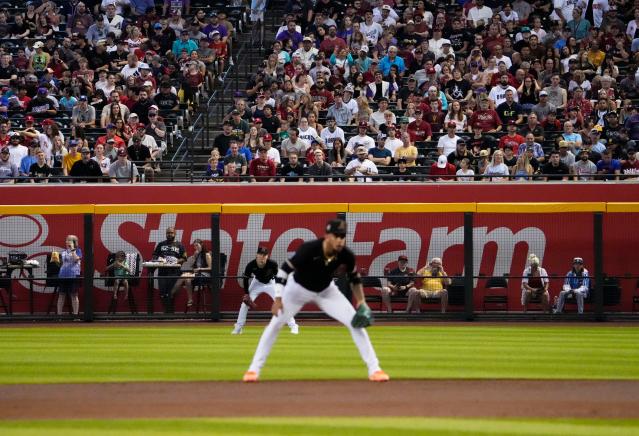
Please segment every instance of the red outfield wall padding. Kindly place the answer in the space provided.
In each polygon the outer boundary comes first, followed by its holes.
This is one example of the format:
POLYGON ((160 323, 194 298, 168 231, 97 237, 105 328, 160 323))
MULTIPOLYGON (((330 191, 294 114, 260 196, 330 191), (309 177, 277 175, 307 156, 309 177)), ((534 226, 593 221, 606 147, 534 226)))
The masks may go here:
POLYGON ((635 201, 639 200, 639 183, 592 183, 584 184, 562 183, 476 183, 464 184, 453 182, 449 183, 400 184, 380 183, 336 183, 328 185, 288 184, 217 184, 141 185, 56 185, 2 186, 1 204, 23 205, 32 204, 64 204, 179 203, 332 203, 338 202, 369 203, 422 202, 426 203, 459 202, 614 202, 635 201))

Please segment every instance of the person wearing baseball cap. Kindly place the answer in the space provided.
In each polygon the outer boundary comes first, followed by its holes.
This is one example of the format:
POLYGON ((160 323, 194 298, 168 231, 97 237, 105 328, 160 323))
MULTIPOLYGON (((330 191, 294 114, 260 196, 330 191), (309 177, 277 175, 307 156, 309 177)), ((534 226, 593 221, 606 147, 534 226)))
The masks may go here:
POLYGON ((120 183, 124 184, 129 183, 137 183, 139 179, 139 173, 136 165, 132 165, 127 156, 127 150, 123 147, 117 149, 117 160, 110 165, 109 170, 109 177, 112 183, 116 184, 120 183))
POLYGON ((273 139, 271 133, 266 133, 262 138, 262 144, 266 149, 268 158, 272 160, 278 167, 281 163, 280 153, 277 149, 273 147, 273 139))
POLYGON ((102 178, 102 171, 97 161, 91 159, 91 150, 87 147, 81 147, 80 154, 81 158, 73 164, 70 173, 72 183, 96 183, 102 178))
POLYGON ((446 155, 443 154, 439 156, 437 161, 432 164, 430 170, 431 181, 437 181, 437 182, 453 180, 456 173, 456 168, 453 164, 449 163, 446 155))
POLYGON ((355 153, 355 149, 362 145, 367 150, 374 148, 376 144, 374 139, 366 134, 369 126, 368 122, 362 120, 358 124, 358 134, 350 138, 347 143, 345 149, 347 158, 355 153))
POLYGON ((405 255, 399 255, 397 262, 397 266, 388 273, 388 280, 387 285, 381 288, 381 294, 382 304, 386 309, 387 313, 392 313, 392 296, 405 297, 409 289, 413 287, 415 283, 415 271, 411 268, 408 267, 408 257, 405 255))
POLYGON ((14 184, 19 176, 19 171, 17 165, 11 161, 11 157, 9 147, 5 145, 0 148, 0 183, 14 184))
MULTIPOLYGON (((243 275, 243 283, 244 295, 242 299, 242 303, 238 313, 238 317, 231 334, 236 335, 242 334, 242 330, 246 322, 249 309, 256 309, 255 299, 265 292, 273 300, 275 297, 275 277, 278 272, 278 266, 276 262, 269 258, 270 253, 268 248, 264 246, 258 246, 255 258, 248 263, 245 267, 243 275)), ((287 322, 292 334, 298 334, 299 327, 292 316, 287 322)))
POLYGON ((54 116, 58 113, 54 102, 48 95, 48 89, 43 86, 38 88, 35 97, 31 100, 27 106, 26 110, 27 114, 31 115, 37 118, 42 118, 54 116))
POLYGON ((562 313, 566 299, 572 296, 576 300, 579 314, 583 314, 584 308, 584 301, 588 296, 591 286, 589 272, 584 266, 584 259, 581 257, 574 257, 572 261, 572 269, 566 274, 562 290, 559 294, 556 306, 553 313, 557 314, 562 313))

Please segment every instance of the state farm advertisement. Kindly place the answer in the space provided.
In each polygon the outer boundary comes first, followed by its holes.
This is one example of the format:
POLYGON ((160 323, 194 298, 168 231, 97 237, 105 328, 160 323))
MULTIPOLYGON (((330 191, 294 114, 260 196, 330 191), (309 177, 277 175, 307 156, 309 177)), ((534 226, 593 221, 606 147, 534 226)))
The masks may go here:
MULTIPOLYGON (((530 252, 536 254, 550 275, 562 276, 570 269, 573 256, 584 257, 588 269, 593 269, 593 214, 568 213, 564 214, 474 214, 474 271, 476 276, 509 275, 509 310, 519 311, 520 279, 530 252)), ((463 250, 464 242, 463 213, 420 214, 416 213, 363 213, 347 215, 349 227, 347 245, 356 253, 359 267, 370 275, 383 275, 385 269, 394 267, 398 256, 402 254, 409 257, 409 266, 416 269, 425 265, 427 259, 440 256, 449 275, 463 275, 463 250)), ((220 250, 229 257, 221 295, 222 311, 234 311, 238 309, 242 293, 239 278, 248 262, 253 259, 259 245, 271 249, 273 259, 280 263, 293 253, 302 242, 322 235, 325 222, 336 215, 324 214, 279 214, 221 215, 220 250)), ((95 312, 106 312, 110 297, 102 279, 108 253, 120 250, 140 253, 143 260, 150 260, 155 245, 164 239, 166 227, 175 226, 178 239, 185 245, 188 255, 192 254, 192 241, 201 238, 210 249, 210 214, 113 214, 94 216, 95 312)), ((77 234, 84 248, 82 216, 76 215, 0 215, 0 257, 11 251, 25 251, 29 258, 38 260, 41 266, 33 270, 34 277, 44 277, 46 253, 62 249, 66 235, 77 234)), ((636 232, 627 232, 629 224, 636 230, 638 214, 616 214, 604 223, 604 264, 606 272, 622 276, 636 270, 636 263, 627 249, 636 246, 636 232)), ((29 312, 28 282, 23 273, 21 280, 14 285, 14 313, 29 312)), ((51 288, 44 288, 44 280, 38 279, 33 281, 35 313, 46 312, 51 288)), ((630 311, 635 281, 622 280, 621 304, 605 310, 630 311)), ((147 280, 142 280, 134 290, 140 313, 146 312, 147 280)), ((475 281, 474 301, 476 310, 481 307, 485 278, 479 276, 475 281)), ((551 296, 559 292, 562 280, 554 277, 551 281, 551 296)), ((270 305, 268 297, 262 296, 257 301, 260 309, 266 310, 270 305)), ((176 310, 183 306, 186 295, 183 291, 177 296, 176 310)), ((156 312, 161 310, 157 291, 154 291, 156 312)), ((121 304, 118 311, 128 311, 127 305, 121 304)), ((464 308, 451 306, 452 311, 464 308)), ((13 271, 16 278, 21 271, 13 271)))

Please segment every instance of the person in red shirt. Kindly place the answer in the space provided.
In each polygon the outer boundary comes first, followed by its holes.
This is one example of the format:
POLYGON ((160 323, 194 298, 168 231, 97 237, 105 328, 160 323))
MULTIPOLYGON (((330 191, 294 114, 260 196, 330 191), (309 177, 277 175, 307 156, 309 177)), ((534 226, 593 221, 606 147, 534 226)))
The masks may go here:
POLYGON ((525 143, 525 138, 517 133, 515 120, 509 120, 507 127, 507 134, 501 137, 498 145, 500 149, 504 150, 504 147, 508 145, 512 147, 513 150, 518 150, 520 144, 525 143))
POLYGON ((271 182, 275 181, 275 177, 277 172, 275 163, 270 159, 268 157, 268 152, 267 148, 262 146, 258 148, 258 157, 252 160, 249 166, 249 173, 251 176, 251 182, 271 182))
POLYGON ((208 46, 215 51, 215 57, 217 64, 217 70, 219 75, 223 74, 225 67, 225 61, 228 55, 228 49, 227 42, 222 40, 221 36, 219 31, 213 31, 209 36, 212 40, 208 46))
POLYGON ((501 121, 498 114, 495 110, 489 108, 489 101, 487 97, 484 97, 480 102, 480 109, 474 112, 470 120, 471 127, 480 126, 483 132, 492 133, 501 131, 501 121))
POLYGON ((455 179, 456 172, 456 168, 454 164, 448 163, 447 155, 441 155, 438 157, 438 161, 432 164, 429 173, 431 181, 451 181, 455 179))
POLYGON ((320 102, 321 106, 321 110, 325 110, 334 103, 334 97, 332 93, 326 88, 326 79, 322 77, 318 77, 317 80, 312 88, 310 93, 312 98, 313 103, 320 102))
POLYGON ((98 137, 96 141, 96 145, 101 144, 105 146, 105 150, 107 148, 106 145, 107 141, 114 140, 113 147, 114 149, 126 148, 124 140, 116 134, 116 126, 113 124, 108 124, 106 127, 106 135, 98 137))
POLYGON ((423 118, 423 114, 421 110, 417 109, 415 113, 416 120, 408 124, 407 130, 410 136, 412 142, 421 141, 430 141, 432 136, 432 130, 430 124, 422 119, 423 118))

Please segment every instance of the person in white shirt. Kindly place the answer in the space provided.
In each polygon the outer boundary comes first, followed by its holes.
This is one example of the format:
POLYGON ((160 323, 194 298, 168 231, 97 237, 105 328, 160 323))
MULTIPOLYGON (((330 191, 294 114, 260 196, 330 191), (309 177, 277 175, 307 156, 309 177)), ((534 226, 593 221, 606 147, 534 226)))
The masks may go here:
POLYGON ((508 56, 504 55, 503 51, 503 47, 499 44, 498 44, 493 47, 496 64, 499 66, 499 64, 503 62, 505 65, 507 70, 509 70, 512 66, 512 61, 508 56))
POLYGON ((587 4, 580 0, 553 0, 554 12, 550 15, 550 19, 554 21, 561 19, 563 23, 566 23, 572 19, 572 12, 575 6, 581 6, 583 10, 587 4))
POLYGON ((306 69, 310 70, 319 52, 318 49, 312 46, 312 39, 307 36, 303 38, 302 46, 297 49, 293 54, 293 56, 298 56, 300 60, 306 69))
POLYGON ((359 107, 357 101, 353 98, 354 90, 354 86, 350 83, 344 88, 343 99, 343 103, 351 112, 356 120, 359 111, 359 107))
POLYGON ((366 148, 362 146, 357 148, 357 158, 350 161, 343 173, 348 176, 353 176, 357 179, 349 179, 352 180, 356 180, 360 182, 372 182, 372 178, 367 176, 379 174, 376 166, 368 157, 368 152, 366 148))
POLYGON ((501 18, 501 20, 504 24, 509 21, 513 21, 516 24, 520 23, 519 22, 519 16, 517 12, 516 12, 512 9, 512 5, 508 2, 504 4, 503 9, 499 14, 501 18))
POLYGON ((374 4, 376 3, 376 7, 373 10, 373 21, 379 23, 383 23, 385 11, 389 11, 387 16, 396 22, 399 21, 400 17, 393 8, 389 5, 384 5, 383 0, 377 0, 374 4))
POLYGON ((456 130, 457 126, 456 123, 451 121, 446 126, 447 134, 440 137, 437 146, 438 154, 447 156, 451 153, 456 151, 457 146, 457 142, 462 139, 456 135, 456 130))
POLYGON ((315 141, 323 145, 323 142, 320 137, 315 128, 309 126, 308 119, 304 117, 302 117, 299 122, 298 127, 299 134, 299 138, 306 141, 308 144, 312 144, 315 141))
POLYGON ((263 136, 263 144, 267 149, 267 155, 269 159, 273 160, 277 165, 281 164, 280 152, 276 148, 272 147, 272 135, 268 133, 263 136))
POLYGON ((470 166, 470 160, 467 158, 463 158, 460 162, 460 169, 456 173, 457 177, 457 181, 467 182, 474 181, 474 170, 470 166))
POLYGON ((381 25, 373 21, 373 14, 371 10, 365 12, 365 22, 360 24, 360 30, 364 36, 366 41, 371 45, 375 46, 383 33, 383 29, 381 25))
POLYGON ((450 44, 450 40, 442 38, 442 28, 438 26, 433 29, 433 37, 429 41, 429 48, 435 55, 435 59, 438 59, 442 54, 442 48, 445 43, 450 44))
MULTIPOLYGON (((385 114, 388 110, 389 103, 387 98, 384 97, 379 100, 378 105, 378 110, 372 113, 369 120, 371 125, 375 131, 379 131, 379 126, 385 123, 385 114)), ((396 122, 396 118, 393 113, 392 120, 393 124, 397 123, 396 122)))
POLYGON ((122 31, 122 27, 124 23, 124 18, 120 15, 116 13, 116 8, 114 4, 109 4, 111 5, 106 6, 106 13, 103 18, 104 23, 108 28, 108 32, 112 32, 115 34, 116 38, 120 38, 122 31))
POLYGON ((122 68, 120 73, 126 81, 130 76, 138 75, 142 64, 138 60, 137 56, 132 53, 127 56, 128 63, 122 68))
POLYGON ((379 11, 379 8, 375 8, 373 11, 373 20, 378 23, 382 25, 382 27, 387 28, 391 26, 395 26, 397 22, 398 17, 396 13, 394 14, 396 17, 391 16, 392 7, 388 5, 383 5, 381 8, 381 12, 377 12, 381 15, 376 15, 376 10, 379 11))
POLYGON ((600 28, 603 20, 603 15, 610 10, 610 6, 608 0, 594 0, 592 5, 593 13, 593 27, 600 28))
POLYGON ((500 78, 499 84, 493 87, 490 92, 488 98, 493 101, 496 107, 502 103, 506 101, 506 92, 510 89, 513 93, 514 101, 518 103, 518 93, 516 89, 512 86, 508 84, 508 73, 503 73, 500 78))
POLYGON ((467 17, 467 21, 471 28, 475 28, 479 26, 487 26, 492 18, 493 14, 492 9, 484 5, 484 0, 475 0, 475 6, 471 8, 468 12, 467 17))
POLYGON ((345 140, 345 135, 343 129, 337 126, 335 118, 330 115, 327 119, 327 127, 323 128, 320 134, 320 137, 324 143, 327 149, 332 149, 334 141, 339 138, 344 144, 345 140))
POLYGON ((16 131, 9 133, 10 138, 8 146, 10 157, 9 161, 17 167, 20 168, 21 162, 24 157, 29 155, 29 148, 21 144, 22 139, 22 135, 16 131))
POLYGON ((371 148, 375 147, 375 142, 373 138, 367 135, 368 123, 365 121, 361 121, 358 126, 358 134, 350 138, 347 144, 345 149, 347 157, 352 155, 357 147, 360 146, 364 147, 366 152, 371 148))
POLYGON ((403 141, 395 135, 398 133, 395 125, 387 126, 387 137, 384 144, 384 147, 392 152, 392 156, 395 156, 395 153, 398 148, 403 147, 403 141))

